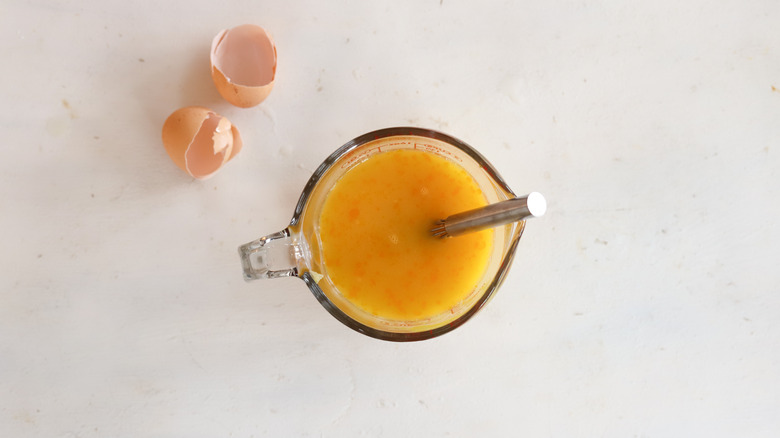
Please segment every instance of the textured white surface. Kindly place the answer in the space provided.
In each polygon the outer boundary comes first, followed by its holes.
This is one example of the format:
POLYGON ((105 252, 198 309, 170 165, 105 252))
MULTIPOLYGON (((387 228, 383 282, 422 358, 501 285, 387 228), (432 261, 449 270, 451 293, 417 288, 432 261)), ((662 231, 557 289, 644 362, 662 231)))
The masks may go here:
POLYGON ((197 1, 140 5, 129 2, 4 2, 0 7, 0 132, 3 136, 0 188, 0 437, 520 436, 581 437, 777 436, 780 427, 780 233, 777 218, 780 213, 780 3, 773 1, 563 1, 474 2, 476 1, 197 1), (518 193, 540 190, 550 203, 546 216, 529 224, 507 283, 488 307, 464 327, 435 340, 411 344, 384 343, 354 333, 329 316, 297 278, 248 284, 242 281, 236 246, 285 227, 304 183, 323 158, 346 141, 369 130, 406 124, 439 129, 478 147, 518 193), (241 111, 222 101, 211 83, 207 64, 211 38, 221 29, 251 21, 273 33, 279 52, 277 86, 261 107, 241 111), (246 148, 213 179, 193 181, 170 162, 160 142, 161 123, 177 107, 194 104, 211 107, 231 119, 242 132, 246 148))

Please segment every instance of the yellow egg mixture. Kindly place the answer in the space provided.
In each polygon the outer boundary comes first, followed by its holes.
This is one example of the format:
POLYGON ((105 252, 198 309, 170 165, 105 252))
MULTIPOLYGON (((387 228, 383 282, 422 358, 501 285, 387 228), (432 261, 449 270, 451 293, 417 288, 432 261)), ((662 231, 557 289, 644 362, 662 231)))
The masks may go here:
POLYGON ((485 205, 486 199, 472 177, 460 166, 442 157, 418 150, 404 149, 377 153, 350 170, 338 180, 327 197, 320 216, 320 235, 327 274, 344 297, 369 313, 388 319, 407 321, 428 318, 449 310, 472 292, 485 271, 492 247, 492 229, 445 239, 433 237, 429 231, 436 221, 450 215, 485 205))

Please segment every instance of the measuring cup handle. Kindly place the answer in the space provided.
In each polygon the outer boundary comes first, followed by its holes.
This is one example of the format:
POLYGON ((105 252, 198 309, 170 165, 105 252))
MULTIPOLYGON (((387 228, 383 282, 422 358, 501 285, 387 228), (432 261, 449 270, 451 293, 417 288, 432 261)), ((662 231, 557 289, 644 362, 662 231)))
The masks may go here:
POLYGON ((298 276, 297 262, 300 252, 297 246, 291 237, 290 229, 286 229, 263 237, 243 245, 238 249, 242 264, 245 281, 261 279, 298 276))

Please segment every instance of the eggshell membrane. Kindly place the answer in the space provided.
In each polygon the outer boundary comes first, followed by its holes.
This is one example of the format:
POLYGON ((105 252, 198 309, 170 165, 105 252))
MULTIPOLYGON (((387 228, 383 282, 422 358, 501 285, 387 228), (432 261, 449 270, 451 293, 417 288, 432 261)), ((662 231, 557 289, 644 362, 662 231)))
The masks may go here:
POLYGON ((274 85, 277 61, 276 47, 270 35, 260 26, 248 24, 222 31, 213 39, 211 53, 211 71, 213 80, 220 95, 233 105, 244 108, 248 108, 257 105, 267 98, 274 85))
POLYGON ((163 125, 162 136, 163 144, 170 157, 175 164, 194 178, 203 179, 212 175, 237 154, 242 149, 242 141, 238 130, 231 124, 229 120, 206 108, 200 107, 184 107, 171 114, 163 125))

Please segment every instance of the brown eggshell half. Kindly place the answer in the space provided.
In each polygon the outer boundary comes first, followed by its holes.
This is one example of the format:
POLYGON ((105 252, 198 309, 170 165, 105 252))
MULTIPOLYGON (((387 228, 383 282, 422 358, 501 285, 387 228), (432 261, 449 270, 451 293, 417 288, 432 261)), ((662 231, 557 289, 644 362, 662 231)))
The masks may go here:
POLYGON ((167 153, 175 164, 191 176, 198 179, 204 179, 212 175, 237 154, 242 147, 242 141, 238 130, 231 124, 229 120, 204 107, 191 106, 179 109, 172 113, 165 121, 162 131, 162 140, 167 153))
POLYGON ((276 47, 271 37, 262 27, 249 24, 222 31, 213 39, 211 51, 211 71, 213 80, 217 89, 221 96, 233 105, 244 108, 254 107, 266 99, 274 85, 277 61, 276 47))

